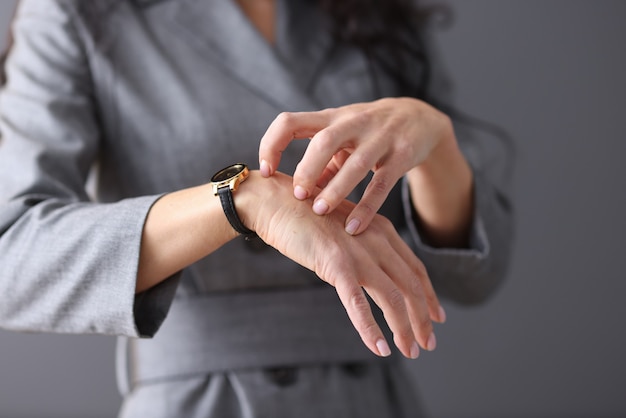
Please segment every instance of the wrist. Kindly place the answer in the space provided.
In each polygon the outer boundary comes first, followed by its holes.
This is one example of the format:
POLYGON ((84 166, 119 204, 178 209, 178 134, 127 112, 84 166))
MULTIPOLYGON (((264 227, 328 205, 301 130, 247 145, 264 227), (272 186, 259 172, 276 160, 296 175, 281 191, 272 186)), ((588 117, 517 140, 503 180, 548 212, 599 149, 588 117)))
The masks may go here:
POLYGON ((268 178, 263 177, 259 170, 250 170, 250 174, 247 180, 241 184, 238 190, 234 195, 234 200, 235 206, 241 220, 245 226, 261 235, 265 227, 262 221, 272 215, 278 208, 274 206, 279 205, 282 200, 282 195, 290 192, 292 185, 292 181, 288 175, 277 172, 268 178))
POLYGON ((466 247, 473 214, 473 173, 465 158, 460 150, 451 127, 450 133, 443 136, 441 140, 424 162, 407 173, 412 202, 425 240, 432 245, 440 247, 466 247))
POLYGON ((447 170, 450 164, 456 165, 464 163, 465 159, 460 150, 458 144, 452 123, 449 117, 441 112, 441 117, 445 119, 439 135, 439 139, 428 155, 425 160, 411 170, 414 175, 419 175, 425 177, 430 177, 439 175, 447 170))

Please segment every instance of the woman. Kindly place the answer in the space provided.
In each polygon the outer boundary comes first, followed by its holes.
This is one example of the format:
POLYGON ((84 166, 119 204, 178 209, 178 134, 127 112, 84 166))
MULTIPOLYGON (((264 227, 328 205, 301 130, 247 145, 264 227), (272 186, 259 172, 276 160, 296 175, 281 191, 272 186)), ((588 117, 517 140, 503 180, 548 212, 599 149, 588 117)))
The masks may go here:
POLYGON ((0 325, 5 329, 119 335, 118 372, 125 397, 120 416, 291 416, 419 416, 419 403, 390 348, 394 345, 409 359, 437 345, 432 323, 446 321, 435 292, 466 303, 484 300, 500 279, 507 259, 509 216, 507 207, 477 166, 472 169, 461 152, 449 118, 424 101, 433 99, 426 50, 406 2, 233 1, 149 0, 47 1, 23 0, 14 21, 14 43, 6 63, 7 81, 0 97, 2 143, 0 147, 0 258, 0 325), (225 165, 259 160, 259 167, 243 179, 243 166, 219 172, 225 165), (216 183, 233 175, 239 178, 232 190, 216 183), (84 184, 94 172, 95 197, 90 197, 84 184), (372 308, 365 294, 383 311, 372 308))

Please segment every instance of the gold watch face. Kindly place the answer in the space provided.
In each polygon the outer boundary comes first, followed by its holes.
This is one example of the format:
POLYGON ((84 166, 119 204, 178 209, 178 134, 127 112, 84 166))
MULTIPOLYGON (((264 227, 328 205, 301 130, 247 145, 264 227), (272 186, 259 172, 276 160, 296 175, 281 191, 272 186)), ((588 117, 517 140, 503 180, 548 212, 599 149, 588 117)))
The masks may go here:
POLYGON ((223 188, 227 188, 233 191, 237 190, 238 186, 242 182, 248 177, 249 173, 248 167, 244 164, 238 163, 225 168, 217 172, 211 179, 211 183, 213 194, 217 195, 219 190, 223 188))
POLYGON ((248 167, 244 164, 238 163, 240 164, 235 164, 225 168, 219 171, 211 178, 211 182, 223 182, 228 180, 239 175, 240 173, 244 172, 248 167))

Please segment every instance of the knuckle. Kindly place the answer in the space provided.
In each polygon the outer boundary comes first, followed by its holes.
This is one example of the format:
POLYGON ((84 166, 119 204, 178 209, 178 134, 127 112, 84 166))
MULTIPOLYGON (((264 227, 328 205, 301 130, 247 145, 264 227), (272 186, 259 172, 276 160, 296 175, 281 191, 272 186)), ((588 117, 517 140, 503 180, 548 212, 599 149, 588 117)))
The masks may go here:
POLYGON ((291 125, 293 123, 294 119, 294 114, 291 112, 282 112, 280 113, 279 113, 275 120, 275 123, 280 127, 287 127, 291 125))
POLYGON ((391 308, 395 310, 404 309, 405 307, 404 294, 397 288, 393 288, 386 297, 391 308))
POLYGON ((353 115, 353 121, 360 127, 365 127, 369 124, 372 119, 374 114, 372 110, 364 109, 359 111, 355 111, 352 115, 353 115))
POLYGON ((416 260, 415 267, 419 276, 419 277, 424 278, 429 280, 429 277, 428 272, 426 267, 422 261, 416 258, 416 260))
POLYGON ((332 149, 334 145, 335 136, 336 136, 334 132, 331 129, 327 128, 326 129, 319 131, 314 137, 312 142, 317 149, 323 151, 328 149, 332 149))
POLYGON ((318 111, 319 114, 325 118, 330 121, 334 120, 339 112, 340 112, 338 108, 330 107, 318 111))
POLYGON ((397 156, 401 158, 402 161, 405 161, 413 156, 415 152, 415 146, 413 142, 408 140, 402 140, 395 143, 394 148, 394 152, 397 156))
POLYGON ((391 188, 392 187, 392 183, 387 175, 379 174, 377 172, 377 175, 373 176, 368 186, 370 192, 379 195, 386 195, 391 188))
POLYGON ((363 153, 353 154, 350 156, 351 164, 354 168, 360 172, 367 172, 372 168, 368 157, 363 153))
POLYGON ((417 297, 423 295, 424 291, 423 287, 420 281, 417 278, 415 279, 410 280, 410 290, 412 295, 417 297))
POLYGON ((393 232, 395 231, 395 227, 391 221, 386 217, 380 214, 376 214, 375 216, 374 214, 373 223, 372 221, 373 226, 379 228, 382 232, 386 233, 393 232))
POLYGON ((367 299, 359 288, 354 290, 351 294, 349 300, 350 307, 356 311, 361 318, 365 313, 366 314, 370 311, 370 307, 369 303, 367 299))

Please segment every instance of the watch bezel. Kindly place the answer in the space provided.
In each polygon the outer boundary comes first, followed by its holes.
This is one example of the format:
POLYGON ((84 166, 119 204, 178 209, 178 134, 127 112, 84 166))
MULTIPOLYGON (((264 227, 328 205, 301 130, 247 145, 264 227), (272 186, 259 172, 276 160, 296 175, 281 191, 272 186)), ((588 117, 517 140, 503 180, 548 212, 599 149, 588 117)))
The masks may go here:
POLYGON ((228 187, 232 191, 237 190, 239 184, 245 180, 249 175, 249 170, 246 164, 241 163, 237 163, 228 166, 220 170, 213 175, 211 179, 212 190, 214 195, 218 195, 218 190, 224 187, 228 187))

